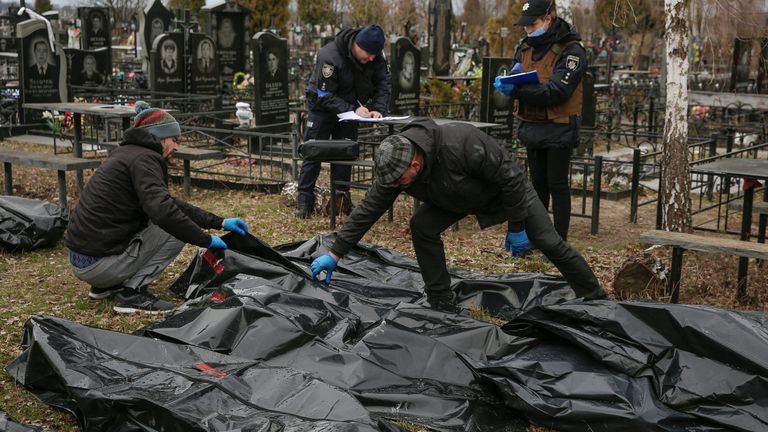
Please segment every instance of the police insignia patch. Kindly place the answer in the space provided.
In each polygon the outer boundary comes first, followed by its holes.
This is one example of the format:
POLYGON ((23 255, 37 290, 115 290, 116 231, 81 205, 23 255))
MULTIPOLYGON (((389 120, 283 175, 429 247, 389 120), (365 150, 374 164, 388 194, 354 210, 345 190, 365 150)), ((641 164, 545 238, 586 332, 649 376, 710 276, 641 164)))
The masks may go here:
POLYGON ((568 55, 566 59, 566 68, 573 71, 577 69, 579 65, 580 60, 578 56, 574 55, 568 55))
POLYGON ((327 64, 327 63, 323 65, 322 70, 322 76, 325 78, 329 78, 333 75, 334 71, 334 66, 331 64, 327 64))

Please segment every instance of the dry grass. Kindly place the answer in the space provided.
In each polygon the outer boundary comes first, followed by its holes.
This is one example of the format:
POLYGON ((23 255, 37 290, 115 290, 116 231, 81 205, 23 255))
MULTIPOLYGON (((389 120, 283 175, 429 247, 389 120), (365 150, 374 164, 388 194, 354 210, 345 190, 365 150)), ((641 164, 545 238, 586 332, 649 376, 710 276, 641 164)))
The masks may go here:
MULTIPOLYGON (((113 313, 109 301, 96 302, 87 300, 88 285, 74 278, 68 268, 66 250, 61 241, 55 248, 22 254, 0 253, 0 347, 0 360, 5 365, 20 354, 19 344, 23 323, 30 315, 43 314, 57 316, 89 325, 131 333, 155 318, 137 316, 121 316, 113 313)), ((280 196, 237 191, 194 189, 190 202, 224 216, 241 216, 247 221, 253 233, 272 245, 305 239, 329 230, 327 219, 316 217, 305 221, 293 218, 293 208, 282 204, 280 196)), ((641 210, 638 225, 628 224, 628 201, 602 202, 600 235, 590 236, 589 220, 573 218, 570 239, 592 265, 602 284, 610 289, 615 273, 626 258, 638 254, 641 248, 637 241, 638 233, 653 228, 654 210, 648 206, 641 210)), ((687 252, 683 272, 681 300, 688 303, 698 303, 737 309, 766 310, 768 289, 765 267, 750 266, 749 301, 743 305, 734 299, 737 262, 736 258, 687 252)), ((473 219, 461 220, 459 231, 446 231, 444 238, 450 265, 488 273, 531 271, 557 272, 549 265, 545 264, 535 255, 522 259, 513 259, 503 252, 504 226, 481 231, 473 219)), ((3 373, 0 382, 0 407, 18 420, 56 430, 77 431, 72 417, 49 408, 38 402, 3 373)), ((411 200, 401 196, 396 205, 394 222, 379 221, 364 240, 413 255, 407 221, 411 212, 411 200)), ((57 201, 55 172, 24 167, 14 167, 15 195, 57 201)), ((195 249, 189 245, 163 275, 152 290, 165 299, 176 301, 165 288, 184 270, 195 249)), ((77 200, 73 175, 68 175, 70 202, 77 200)), ((499 322, 478 308, 472 312, 478 319, 499 322)), ((51 153, 51 148, 17 145, 21 148, 51 153)), ((658 252, 669 263, 669 250, 658 252)), ((180 187, 172 186, 172 193, 181 195, 180 187)), ((354 200, 358 202, 363 193, 356 191, 354 200)), ((532 426, 535 431, 547 430, 532 426)))

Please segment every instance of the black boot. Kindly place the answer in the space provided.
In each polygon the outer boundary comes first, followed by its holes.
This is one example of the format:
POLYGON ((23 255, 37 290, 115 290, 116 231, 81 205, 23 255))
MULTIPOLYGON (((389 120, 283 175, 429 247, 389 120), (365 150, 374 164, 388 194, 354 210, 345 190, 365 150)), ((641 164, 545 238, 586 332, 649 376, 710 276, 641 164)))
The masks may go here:
POLYGON ((313 210, 312 204, 306 203, 299 203, 295 212, 295 216, 300 219, 306 219, 310 218, 313 210))
POLYGON ((428 308, 440 311, 454 313, 460 313, 461 308, 457 306, 456 296, 452 291, 444 295, 428 295, 425 303, 423 304, 428 308))

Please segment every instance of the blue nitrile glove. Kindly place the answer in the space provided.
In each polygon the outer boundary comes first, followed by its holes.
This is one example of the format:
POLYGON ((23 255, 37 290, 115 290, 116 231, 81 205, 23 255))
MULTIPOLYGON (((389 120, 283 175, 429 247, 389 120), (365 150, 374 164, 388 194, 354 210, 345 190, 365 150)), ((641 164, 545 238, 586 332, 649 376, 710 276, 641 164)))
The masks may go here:
POLYGON ((496 90, 500 92, 506 96, 510 96, 514 90, 515 86, 514 84, 505 84, 501 82, 501 77, 497 75, 494 82, 494 86, 496 90))
POLYGON ((211 236, 211 240, 208 249, 227 249, 228 247, 226 243, 219 237, 217 236, 211 236))
POLYGON ((522 64, 518 62, 513 67, 510 72, 513 74, 515 74, 521 72, 522 66, 522 64))
POLYGON ((326 279, 325 277, 326 284, 330 285, 331 281, 332 274, 335 269, 337 265, 337 261, 328 253, 317 258, 311 263, 310 267, 312 274, 312 279, 313 281, 317 280, 317 276, 324 270, 326 271, 326 279))
POLYGON ((242 219, 238 218, 228 218, 224 220, 223 225, 223 229, 232 232, 236 233, 240 235, 246 235, 248 232, 248 227, 246 223, 242 219))
POLYGON ((518 257, 529 248, 530 244, 527 234, 525 230, 518 232, 513 232, 509 231, 506 236, 505 244, 505 248, 507 252, 512 252, 512 257, 518 257))

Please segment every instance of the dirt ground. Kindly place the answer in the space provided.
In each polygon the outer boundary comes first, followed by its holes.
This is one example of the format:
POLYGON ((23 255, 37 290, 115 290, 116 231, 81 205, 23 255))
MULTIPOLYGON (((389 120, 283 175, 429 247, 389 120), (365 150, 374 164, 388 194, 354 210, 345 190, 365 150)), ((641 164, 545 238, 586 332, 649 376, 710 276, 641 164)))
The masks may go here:
MULTIPOLYGON (((21 254, 0 251, 0 324, 0 361, 6 365, 20 353, 20 338, 24 321, 32 314, 54 315, 89 325, 129 332, 151 322, 155 318, 118 316, 112 312, 110 302, 93 302, 86 299, 88 286, 74 278, 68 268, 66 247, 61 242, 54 248, 21 254)), ((579 218, 572 218, 570 241, 586 258, 610 294, 616 273, 627 259, 639 256, 644 248, 638 241, 638 234, 655 226, 655 205, 641 208, 637 225, 629 222, 629 199, 620 201, 601 201, 599 234, 590 235, 590 220, 579 218)), ((255 235, 274 245, 305 239, 330 230, 327 218, 319 216, 300 221, 293 217, 294 207, 288 206, 281 195, 268 195, 241 191, 194 189, 188 201, 226 217, 235 216, 244 217, 255 235)), ((766 266, 750 262, 748 298, 743 304, 735 300, 737 258, 719 255, 686 252, 682 277, 681 302, 745 310, 768 311, 768 280, 766 266)), ((536 253, 522 259, 513 259, 503 251, 505 227, 498 226, 481 232, 471 217, 460 222, 458 231, 448 230, 444 236, 449 265, 487 273, 504 273, 521 271, 556 273, 555 269, 536 253)), ((77 430, 72 417, 44 406, 19 387, 5 374, 0 374, 0 408, 19 420, 58 430, 77 430)), ((411 214, 412 200, 402 195, 396 204, 393 222, 379 221, 364 239, 413 256, 407 220, 411 214)), ((57 202, 55 172, 24 167, 14 167, 14 195, 57 202)), ((165 288, 185 269, 196 248, 188 246, 151 289, 163 298, 177 302, 165 288)), ((660 248, 652 252, 663 263, 669 264, 670 248, 660 248)), ((68 175, 70 202, 77 202, 73 175, 68 175)), ((182 196, 181 187, 174 185, 171 193, 182 196)), ((353 201, 360 201, 363 192, 355 191, 353 201)), ((574 197, 574 207, 582 203, 574 197)), ((33 145, 19 147, 34 150, 33 145)))

